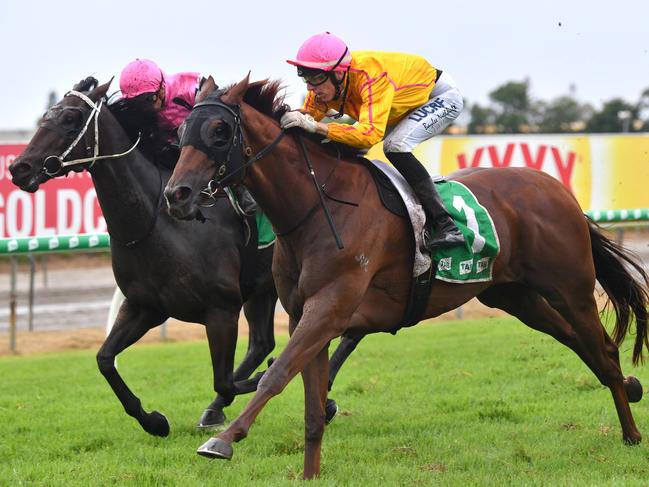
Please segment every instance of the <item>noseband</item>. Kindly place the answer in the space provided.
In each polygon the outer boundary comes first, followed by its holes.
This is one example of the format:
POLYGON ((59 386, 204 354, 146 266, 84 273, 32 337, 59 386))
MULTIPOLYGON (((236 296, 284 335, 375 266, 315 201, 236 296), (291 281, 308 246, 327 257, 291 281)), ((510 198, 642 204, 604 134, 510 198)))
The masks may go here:
MULTIPOLYGON (((45 158, 43 165, 42 172, 51 178, 60 175, 64 168, 69 166, 86 163, 90 162, 91 167, 97 160, 118 158, 126 155, 133 151, 139 143, 140 139, 139 135, 133 146, 126 151, 121 153, 99 156, 99 134, 98 119, 103 103, 103 99, 96 103, 91 100, 87 95, 78 91, 72 90, 64 95, 64 98, 68 96, 75 96, 81 99, 92 109, 82 129, 68 147, 61 155, 51 155, 45 158), (94 119, 94 143, 93 156, 69 161, 63 161, 78 144, 86 133, 90 124, 94 119)), ((57 131, 46 123, 41 123, 40 127, 57 131)))

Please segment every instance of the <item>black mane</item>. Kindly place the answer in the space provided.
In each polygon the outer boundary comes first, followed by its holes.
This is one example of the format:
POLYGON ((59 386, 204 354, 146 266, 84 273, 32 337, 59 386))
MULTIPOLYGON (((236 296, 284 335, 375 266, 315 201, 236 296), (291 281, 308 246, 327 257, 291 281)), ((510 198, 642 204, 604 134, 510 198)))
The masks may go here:
POLYGON ((133 144, 140 136, 140 142, 137 147, 143 155, 151 161, 164 166, 169 166, 169 154, 163 154, 167 147, 169 135, 167 131, 160 129, 156 113, 150 110, 145 109, 137 99, 128 99, 120 98, 115 101, 108 103, 107 107, 125 131, 133 144))
MULTIPOLYGON (((278 121, 284 113, 290 110, 289 106, 285 104, 285 94, 279 92, 284 88, 279 80, 266 80, 258 83, 253 83, 244 95, 244 102, 248 104, 260 112, 278 121)), ((355 158, 366 153, 363 150, 333 141, 323 144, 324 136, 302 132, 305 137, 316 142, 326 149, 332 154, 342 158, 343 157, 355 158)), ((229 87, 224 91, 228 91, 229 87)))
POLYGON ((97 79, 91 76, 90 75, 73 86, 73 91, 84 92, 88 92, 96 88, 99 83, 97 79))

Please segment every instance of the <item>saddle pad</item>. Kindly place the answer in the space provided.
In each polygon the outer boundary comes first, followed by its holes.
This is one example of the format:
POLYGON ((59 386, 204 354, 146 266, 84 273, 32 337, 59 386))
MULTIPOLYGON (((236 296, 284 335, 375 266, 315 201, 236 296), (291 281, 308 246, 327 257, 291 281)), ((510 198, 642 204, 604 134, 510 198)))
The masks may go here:
POLYGON ((262 249, 267 247, 271 245, 275 242, 276 236, 274 232, 271 224, 266 215, 262 212, 258 210, 256 213, 256 219, 258 234, 258 249, 262 249))
POLYGON ((444 281, 458 283, 465 283, 489 281, 492 279, 493 262, 499 253, 500 248, 498 236, 491 217, 487 211, 477 200, 474 194, 464 184, 454 181, 436 182, 436 186, 447 208, 466 240, 465 245, 460 245, 439 249, 432 255, 437 265, 435 277, 444 281))

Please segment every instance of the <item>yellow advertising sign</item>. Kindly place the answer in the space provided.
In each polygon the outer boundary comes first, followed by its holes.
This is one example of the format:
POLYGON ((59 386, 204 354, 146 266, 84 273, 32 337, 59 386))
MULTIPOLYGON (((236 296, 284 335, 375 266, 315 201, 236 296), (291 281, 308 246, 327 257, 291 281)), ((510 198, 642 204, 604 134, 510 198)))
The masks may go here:
MULTIPOLYGON (((437 137, 423 143, 415 149, 415 154, 424 163, 431 174, 447 175, 460 169, 475 167, 526 167, 546 172, 560 181, 573 193, 584 210, 604 210, 642 208, 649 208, 649 135, 501 135, 466 137, 437 137)), ((367 156, 385 160, 379 146, 375 146, 367 156)))

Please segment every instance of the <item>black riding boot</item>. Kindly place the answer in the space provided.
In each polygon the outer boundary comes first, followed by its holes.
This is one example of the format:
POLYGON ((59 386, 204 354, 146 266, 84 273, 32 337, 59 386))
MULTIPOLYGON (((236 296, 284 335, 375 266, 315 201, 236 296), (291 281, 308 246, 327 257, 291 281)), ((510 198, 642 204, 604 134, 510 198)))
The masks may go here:
POLYGON ((418 159, 411 152, 387 152, 386 156, 389 160, 404 177, 417 196, 425 212, 427 221, 424 242, 426 249, 431 252, 439 248, 456 245, 465 242, 464 237, 448 213, 436 189, 435 184, 426 170, 418 159))
POLYGON ((452 219, 446 209, 431 177, 417 183, 413 188, 427 216, 427 221, 432 222, 433 232, 423 240, 427 249, 431 252, 439 248, 447 247, 457 245, 465 242, 465 238, 452 219))
POLYGON ((258 207, 256 202, 246 187, 243 184, 231 185, 232 191, 236 198, 238 204, 242 211, 247 215, 253 215, 256 211, 258 207))

